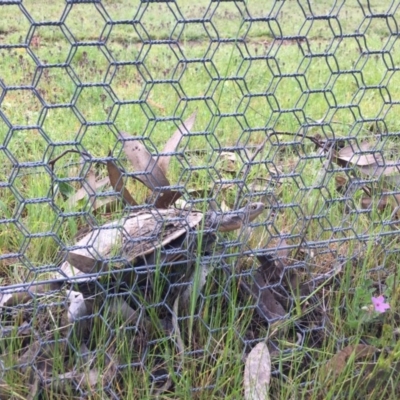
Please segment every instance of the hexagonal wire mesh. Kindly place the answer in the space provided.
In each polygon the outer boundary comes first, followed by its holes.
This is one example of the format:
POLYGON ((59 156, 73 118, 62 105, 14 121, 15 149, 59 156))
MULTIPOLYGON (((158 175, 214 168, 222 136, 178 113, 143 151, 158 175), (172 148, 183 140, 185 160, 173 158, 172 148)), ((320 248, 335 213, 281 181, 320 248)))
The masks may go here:
MULTIPOLYGON (((15 1, 0 1, 0 161, 0 224, 2 397, 40 393, 99 398, 150 398, 162 394, 167 398, 240 396, 243 359, 258 341, 266 341, 272 357, 271 397, 276 398, 288 391, 325 397, 330 389, 318 365, 347 344, 391 346, 398 319, 393 310, 390 324, 367 307, 372 295, 385 294, 394 305, 397 299, 398 168, 398 135, 396 115, 400 102, 398 2, 306 1, 121 1, 15 1)), ((374 389, 365 384, 357 394, 364 397, 374 389)))

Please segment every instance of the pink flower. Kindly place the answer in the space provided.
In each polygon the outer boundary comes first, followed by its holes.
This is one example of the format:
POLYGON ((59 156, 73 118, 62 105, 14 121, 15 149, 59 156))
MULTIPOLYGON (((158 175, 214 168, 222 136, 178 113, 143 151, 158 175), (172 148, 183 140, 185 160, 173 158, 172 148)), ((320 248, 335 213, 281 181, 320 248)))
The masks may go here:
POLYGON ((372 303, 376 312, 383 313, 387 310, 390 309, 390 305, 386 303, 383 295, 379 295, 381 296, 371 298, 372 303))

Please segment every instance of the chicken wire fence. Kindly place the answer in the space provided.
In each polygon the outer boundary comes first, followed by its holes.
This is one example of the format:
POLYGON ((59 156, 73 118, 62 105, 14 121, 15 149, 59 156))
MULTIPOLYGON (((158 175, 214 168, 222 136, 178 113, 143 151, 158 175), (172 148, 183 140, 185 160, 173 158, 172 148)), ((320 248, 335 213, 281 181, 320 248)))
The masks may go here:
POLYGON ((316 379, 306 373, 323 343, 334 336, 337 349, 349 339, 335 332, 338 315, 351 326, 358 326, 362 305, 374 292, 395 298, 399 196, 398 185, 398 115, 400 101, 399 2, 345 1, 143 1, 69 1, 64 2, 0 1, 0 161, 1 368, 2 372, 1 398, 10 398, 12 393, 58 393, 69 397, 99 394, 100 398, 141 398, 178 393, 189 382, 186 393, 230 395, 230 383, 216 384, 217 376, 230 373, 220 358, 226 356, 234 370, 257 343, 266 340, 271 354, 273 381, 290 381, 293 369, 303 376, 304 390, 315 389, 316 379))

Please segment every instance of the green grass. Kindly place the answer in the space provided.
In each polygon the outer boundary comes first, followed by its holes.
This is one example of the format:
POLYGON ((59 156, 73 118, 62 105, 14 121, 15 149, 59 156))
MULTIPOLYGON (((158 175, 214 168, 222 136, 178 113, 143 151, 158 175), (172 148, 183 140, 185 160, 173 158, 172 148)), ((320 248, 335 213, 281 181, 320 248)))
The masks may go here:
MULTIPOLYGON (((272 129, 292 134, 272 136, 250 169, 244 194, 250 197, 253 190, 266 193, 281 205, 275 214, 269 209, 263 216, 264 224, 254 229, 248 241, 249 248, 281 251, 277 243, 284 235, 290 248, 288 266, 304 259, 308 270, 301 273, 301 280, 315 282, 308 297, 295 296, 290 316, 280 323, 266 324, 254 309, 254 302, 240 291, 240 281, 249 277, 227 276, 218 265, 187 315, 178 322, 186 354, 180 354, 173 334, 167 333, 159 320, 172 305, 164 305, 165 274, 160 270, 155 275, 157 289, 147 304, 147 315, 140 317, 137 330, 120 330, 124 318, 110 311, 107 304, 94 309, 96 317, 87 346, 92 363, 75 348, 80 340, 69 337, 67 346, 51 345, 54 376, 67 372, 73 363, 87 378, 94 368, 103 377, 92 386, 82 386, 95 399, 112 398, 111 391, 121 398, 152 399, 166 380, 151 388, 154 376, 170 374, 170 386, 159 393, 159 398, 242 399, 243 358, 255 342, 264 338, 271 345, 274 376, 271 383, 271 399, 318 399, 351 398, 391 399, 398 398, 398 297, 397 225, 390 223, 392 210, 378 211, 377 198, 369 212, 361 208, 363 190, 357 190, 346 203, 334 179, 346 175, 335 165, 326 172, 312 142, 301 135, 375 140, 370 121, 376 120, 384 133, 397 133, 400 84, 398 43, 388 33, 394 22, 382 18, 364 19, 360 2, 367 13, 367 1, 347 1, 330 25, 325 19, 305 20, 311 13, 306 2, 254 0, 240 3, 181 0, 179 4, 104 1, 97 9, 93 4, 74 4, 62 26, 40 26, 27 37, 31 24, 16 5, 0 5, 0 43, 20 46, 0 49, 0 125, 0 181, 11 185, 0 185, 0 255, 11 254, 0 262, 1 285, 45 279, 56 259, 60 241, 73 245, 73 236, 85 221, 67 212, 76 210, 64 198, 80 188, 77 182, 61 183, 57 195, 52 199, 50 170, 44 164, 70 148, 86 151, 95 157, 106 157, 110 149, 128 166, 114 132, 121 131, 148 138, 147 145, 156 155, 180 123, 162 119, 174 116, 184 120, 196 110, 195 134, 182 140, 167 176, 172 184, 184 184, 186 189, 213 188, 218 204, 231 208, 239 191, 237 185, 224 185, 233 179, 242 180, 249 158, 242 150, 231 172, 224 171, 219 152, 224 147, 248 148, 252 152, 272 129), (334 377, 324 376, 323 365, 342 347, 367 342, 382 350, 373 360, 353 360, 334 377), (393 310, 371 319, 361 307, 368 305, 372 294, 387 294, 393 310), (316 279, 342 263, 340 272, 325 283, 316 279), (270 9, 270 21, 245 22, 241 16, 264 17, 270 9), (33 85, 47 105, 68 105, 72 107, 44 107, 29 86, 33 85), (32 54, 44 65, 68 63, 68 67, 38 68, 32 54), (180 44, 148 44, 149 39, 162 40, 172 38, 180 44), (306 40, 273 40, 279 36, 305 36, 306 40), (362 39, 338 37, 358 31, 365 34, 362 39), (107 24, 109 16, 113 21, 141 20, 132 24, 107 24), (138 65, 110 65, 110 59, 119 62, 140 61, 138 65), (207 22, 184 24, 175 21, 198 18, 207 22), (324 121, 321 126, 303 129, 311 121, 324 121), (87 46, 70 46, 70 41, 92 42, 87 46), (295 333, 303 322, 301 346, 295 333), (279 184, 271 184, 270 176, 279 173, 279 184), (215 42, 218 37, 236 42, 215 42), (123 365, 116 378, 115 366, 123 365), (386 53, 366 54, 377 49, 386 53)), ((10 369, 39 329, 35 321, 30 329, 31 338, 16 331, 25 318, 17 315, 11 336, 0 339, 0 358, 10 369)), ((42 0, 22 3, 34 21, 58 21, 71 6, 42 0)), ((2 376, 2 386, 11 398, 26 398, 30 372, 12 368, 2 376)), ((75 178, 79 175, 78 154, 68 154, 56 164, 54 172, 58 179, 75 178)), ((259 266, 253 257, 231 259, 231 268, 244 273, 259 266)), ((140 183, 128 179, 127 187, 140 203, 148 195, 140 183)), ((311 3, 313 16, 326 15, 333 3, 326 0, 311 3)), ((383 145, 398 160, 397 137, 388 134, 383 145)), ((370 1, 373 13, 387 13, 391 1, 370 1)), ((60 386, 47 384, 43 398, 59 398, 60 386)), ((46 324, 46 328, 53 338, 61 337, 56 325, 46 324)), ((394 189, 382 182, 368 183, 379 191, 394 189)), ((66 382, 62 390, 67 399, 77 395, 66 382)), ((54 306, 42 311, 51 322, 58 308, 54 306)), ((102 223, 111 217, 106 213, 90 217, 102 223)), ((107 176, 105 167, 97 169, 99 177, 107 176)))

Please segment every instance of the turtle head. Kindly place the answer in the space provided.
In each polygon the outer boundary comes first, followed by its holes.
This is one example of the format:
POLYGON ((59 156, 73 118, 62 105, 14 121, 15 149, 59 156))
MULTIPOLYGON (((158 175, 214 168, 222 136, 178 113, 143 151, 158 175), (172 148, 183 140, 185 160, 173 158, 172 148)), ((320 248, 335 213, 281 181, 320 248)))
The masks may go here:
POLYGON ((225 213, 217 213, 213 225, 217 227, 218 231, 223 232, 231 231, 239 229, 245 224, 252 221, 264 211, 265 207, 264 203, 258 202, 253 202, 248 204, 244 207, 237 210, 230 211, 225 213))

